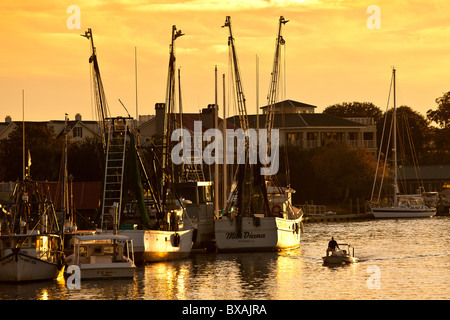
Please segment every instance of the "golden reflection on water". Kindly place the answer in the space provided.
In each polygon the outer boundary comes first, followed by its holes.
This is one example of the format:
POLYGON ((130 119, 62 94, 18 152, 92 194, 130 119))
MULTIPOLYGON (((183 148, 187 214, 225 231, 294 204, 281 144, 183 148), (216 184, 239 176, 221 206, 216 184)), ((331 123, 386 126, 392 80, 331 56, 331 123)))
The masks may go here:
POLYGON ((170 262, 164 263, 155 263, 144 266, 144 280, 145 287, 144 292, 144 296, 148 298, 161 299, 187 299, 186 295, 187 289, 187 279, 190 273, 189 266, 181 264, 174 264, 170 262))
POLYGON ((448 229, 450 218, 437 218, 417 221, 377 221, 308 225, 302 239, 301 248, 283 252, 265 252, 218 254, 192 254, 189 258, 179 261, 155 263, 138 266, 134 279, 100 280, 81 280, 81 290, 68 290, 64 280, 21 284, 0 284, 0 299, 34 299, 63 300, 86 299, 205 300, 249 300, 350 299, 447 299, 450 294, 450 279, 448 275, 450 264, 448 245, 448 229), (347 240, 355 246, 355 256, 361 259, 359 263, 344 266, 332 267, 323 266, 323 257, 331 232, 340 239, 347 240), (374 266, 380 269, 381 289, 374 289, 367 286, 371 274, 368 270, 374 266), (416 237, 411 237, 411 229, 421 233, 416 237), (408 236, 401 236, 402 232, 408 236))

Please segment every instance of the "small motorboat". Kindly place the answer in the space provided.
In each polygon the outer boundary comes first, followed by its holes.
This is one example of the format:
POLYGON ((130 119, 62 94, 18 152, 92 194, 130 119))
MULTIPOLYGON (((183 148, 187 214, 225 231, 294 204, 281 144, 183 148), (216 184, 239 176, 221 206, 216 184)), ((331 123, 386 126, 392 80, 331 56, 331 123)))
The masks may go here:
POLYGON ((75 236, 74 254, 66 258, 67 265, 76 265, 80 268, 81 274, 81 279, 94 279, 117 278, 133 278, 135 273, 134 252, 132 239, 123 235, 100 234, 75 236))
POLYGON ((342 265, 347 264, 356 263, 360 260, 354 256, 354 247, 353 247, 349 244, 338 244, 339 248, 342 246, 343 247, 347 247, 347 250, 341 249, 334 252, 330 255, 328 256, 322 257, 324 265, 342 265))

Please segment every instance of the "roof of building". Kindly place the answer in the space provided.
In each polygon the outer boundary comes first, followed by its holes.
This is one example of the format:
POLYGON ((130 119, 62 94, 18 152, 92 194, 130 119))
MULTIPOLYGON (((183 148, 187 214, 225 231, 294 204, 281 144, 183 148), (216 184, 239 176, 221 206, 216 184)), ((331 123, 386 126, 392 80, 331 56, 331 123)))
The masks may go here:
MULTIPOLYGON (((182 120, 183 128, 188 130, 192 132, 194 132, 194 122, 197 121, 202 121, 202 115, 199 113, 183 113, 182 116, 182 120)), ((147 121, 141 124, 140 127, 143 127, 149 125, 152 121, 156 121, 157 120, 155 116, 153 116, 147 121)), ((232 124, 228 118, 227 123, 227 129, 234 129, 237 127, 232 124)), ((180 117, 178 113, 173 113, 176 123, 179 124, 180 122, 180 117)), ((218 122, 219 128, 221 128, 223 120, 222 118, 218 117, 218 122)), ((202 126, 202 130, 203 132, 209 129, 208 127, 202 126)))
MULTIPOLYGON (((450 165, 426 165, 424 166, 420 166, 418 173, 422 180, 443 180, 450 181, 450 165)), ((404 172, 404 176, 406 180, 416 180, 417 178, 416 170, 414 166, 406 166, 401 170, 404 172)))
MULTIPOLYGON (((365 127, 365 125, 346 119, 338 117, 333 115, 322 113, 309 114, 305 113, 294 113, 290 114, 274 114, 273 127, 276 128, 290 128, 297 127, 295 128, 306 127, 365 127)), ((249 115, 248 118, 249 122, 249 126, 255 128, 257 125, 257 115, 249 115)), ((259 115, 259 124, 260 128, 264 128, 266 121, 266 115, 259 115)), ((239 116, 235 116, 228 119, 228 121, 240 127, 239 116)))
MULTIPOLYGON (((288 100, 281 101, 274 104, 274 108, 276 109, 284 107, 306 108, 317 108, 317 106, 312 105, 288 99, 288 100)), ((270 107, 267 105, 262 107, 260 108, 263 109, 270 107)))

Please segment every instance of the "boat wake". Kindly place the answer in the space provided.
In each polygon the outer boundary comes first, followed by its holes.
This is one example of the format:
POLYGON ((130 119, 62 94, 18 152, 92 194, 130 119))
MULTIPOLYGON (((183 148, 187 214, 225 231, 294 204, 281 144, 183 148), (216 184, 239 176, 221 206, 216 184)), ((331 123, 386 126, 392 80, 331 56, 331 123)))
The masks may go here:
POLYGON ((418 259, 434 257, 449 256, 450 254, 450 253, 440 253, 436 254, 426 254, 409 256, 397 257, 381 257, 363 256, 359 257, 359 262, 361 263, 370 261, 386 261, 395 260, 414 259, 418 259))

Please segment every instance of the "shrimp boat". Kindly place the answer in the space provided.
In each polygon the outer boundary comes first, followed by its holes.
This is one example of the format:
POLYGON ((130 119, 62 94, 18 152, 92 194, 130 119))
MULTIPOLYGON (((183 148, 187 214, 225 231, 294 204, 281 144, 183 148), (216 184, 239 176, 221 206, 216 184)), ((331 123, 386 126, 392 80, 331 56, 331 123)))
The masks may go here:
POLYGON ((251 216, 240 217, 229 214, 215 221, 215 227, 216 245, 218 250, 223 252, 230 251, 275 251, 298 248, 300 244, 300 240, 302 227, 302 214, 301 209, 294 208, 290 201, 290 195, 294 190, 286 188, 282 189, 271 187, 268 194, 271 211, 270 215, 258 214, 251 216))
POLYGON ((81 279, 100 279, 123 278, 133 278, 135 273, 135 269, 133 245, 132 239, 122 235, 97 234, 91 235, 80 235, 74 237, 74 253, 66 258, 65 262, 69 265, 75 265, 79 267, 81 279))
POLYGON ((83 36, 90 39, 92 54, 89 60, 92 65, 96 96, 97 111, 101 118, 99 119, 105 156, 103 191, 98 217, 99 223, 103 234, 113 233, 117 229, 118 234, 132 238, 136 262, 152 262, 185 258, 190 254, 194 238, 194 228, 187 217, 184 207, 179 208, 173 186, 173 173, 169 162, 170 148, 171 120, 169 115, 173 106, 174 71, 175 67, 174 40, 183 34, 173 26, 169 65, 169 75, 166 102, 165 106, 170 110, 165 112, 163 149, 162 154, 163 160, 158 159, 158 151, 156 147, 149 151, 140 147, 134 120, 130 117, 110 117, 102 84, 93 37, 92 30, 88 29, 83 36), (145 155, 153 158, 147 162, 143 161, 145 155))
MULTIPOLYGON (((397 158, 397 125, 396 92, 395 81, 396 69, 393 68, 392 78, 393 88, 393 104, 394 104, 392 117, 393 155, 393 165, 394 169, 393 178, 393 197, 384 201, 372 201, 369 205, 374 217, 377 218, 420 218, 431 217, 436 214, 436 207, 429 207, 425 204, 424 197, 420 194, 400 194, 398 186, 398 172, 399 168, 397 158)), ((375 186, 377 173, 376 172, 373 188, 374 192, 375 186)))
POLYGON ((338 246, 345 246, 348 248, 345 250, 338 250, 332 253, 332 254, 328 256, 322 257, 324 265, 342 265, 355 263, 359 262, 359 259, 354 256, 354 247, 353 247, 349 244, 338 244, 338 246))
POLYGON ((24 180, 17 184, 11 196, 12 202, 5 205, 0 212, 1 219, 0 238, 0 281, 13 282, 48 280, 57 278, 63 270, 63 256, 61 236, 52 202, 48 200, 48 193, 43 191, 43 187, 32 181, 27 175, 24 180))
MULTIPOLYGON (((222 216, 215 220, 215 230, 216 244, 218 251, 273 251, 298 248, 300 244, 302 210, 292 207, 291 200, 291 195, 294 191, 290 187, 282 188, 275 175, 262 175, 263 166, 260 161, 253 165, 249 161, 249 153, 250 147, 249 143, 245 143, 245 163, 238 165, 234 187, 228 199, 226 208, 222 212, 222 216)), ((270 88, 268 98, 269 111, 266 115, 266 128, 269 141, 267 150, 271 149, 272 155, 276 152, 271 145, 278 147, 277 141, 271 141, 272 137, 271 132, 273 124, 273 107, 276 102, 280 66, 279 57, 284 40, 281 34, 281 28, 287 21, 281 15, 279 22, 274 63, 270 88)), ((232 58, 235 82, 241 129, 245 131, 250 130, 248 122, 245 100, 231 27, 231 18, 227 16, 224 27, 229 27, 229 33, 228 44, 232 58)))

